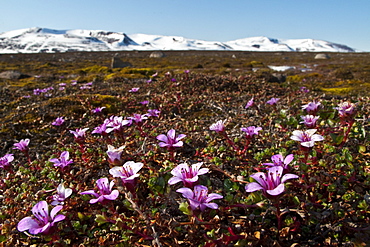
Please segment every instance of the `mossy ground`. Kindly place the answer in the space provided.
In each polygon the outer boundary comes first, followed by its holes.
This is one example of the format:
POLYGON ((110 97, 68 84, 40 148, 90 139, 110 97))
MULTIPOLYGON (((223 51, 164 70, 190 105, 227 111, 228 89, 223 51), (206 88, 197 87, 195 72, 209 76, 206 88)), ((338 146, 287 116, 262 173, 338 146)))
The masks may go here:
POLYGON ((0 156, 15 152, 14 174, 1 169, 0 189, 2 193, 0 219, 1 226, 0 243, 10 246, 36 245, 49 246, 52 240, 49 236, 31 237, 19 232, 15 227, 21 218, 31 215, 31 208, 38 200, 50 200, 51 191, 62 181, 75 190, 62 211, 69 219, 58 224, 60 238, 54 241, 61 246, 144 246, 155 245, 155 239, 164 246, 248 246, 364 246, 370 243, 369 233, 370 215, 367 193, 370 189, 369 162, 369 85, 370 55, 365 53, 344 54, 334 53, 329 60, 315 60, 313 53, 190 52, 165 52, 165 58, 149 58, 150 52, 119 52, 118 57, 133 64, 132 68, 109 68, 110 60, 116 53, 20 54, 0 56, 0 71, 17 70, 31 77, 18 80, 0 80, 1 93, 0 104, 0 156), (137 191, 139 208, 135 209, 122 193, 119 199, 108 205, 90 205, 88 196, 82 196, 77 193, 94 187, 94 181, 108 174, 110 166, 106 159, 107 140, 97 135, 89 135, 82 150, 68 131, 89 126, 89 133, 111 115, 128 117, 136 113, 142 114, 153 108, 161 110, 160 118, 149 119, 144 128, 148 138, 133 126, 125 131, 126 140, 112 135, 108 139, 117 147, 125 144, 124 159, 145 162, 145 168, 141 171, 137 191), (204 162, 210 170, 209 176, 202 176, 200 182, 224 196, 218 211, 206 211, 202 222, 191 219, 180 210, 179 203, 186 201, 174 192, 177 187, 167 185, 171 169, 181 162, 204 162), (276 208, 258 193, 247 194, 243 186, 249 182, 249 176, 275 153, 294 154, 297 162, 292 172, 300 175, 300 179, 292 183, 280 202, 286 206, 283 218, 283 228, 278 232, 275 214, 276 208), (288 139, 294 129, 300 128, 300 115, 305 114, 301 106, 313 100, 320 100, 323 106, 319 131, 325 135, 325 141, 318 143, 310 156, 310 164, 303 163, 304 156, 297 147, 297 142, 288 139), (239 131, 240 127, 261 126, 263 130, 244 155, 237 154, 221 136, 209 131, 209 125, 227 118, 227 132, 240 149, 246 141, 239 131), (357 103, 358 115, 347 142, 340 146, 340 135, 344 130, 333 107, 344 101, 357 103), (172 128, 187 135, 184 147, 176 152, 176 162, 170 162, 168 152, 158 147, 156 136, 172 128), (59 156, 61 150, 68 150, 75 162, 67 173, 54 168, 49 159, 59 156), (18 150, 13 150, 13 144, 24 138, 30 138, 30 163, 18 150), (283 65, 296 66, 295 70, 276 72, 270 70, 267 65, 283 65), (269 83, 272 73, 285 74, 286 81, 269 83), (63 115, 67 121, 63 127, 51 126, 52 121, 63 115), (33 90, 53 87, 52 94, 33 95, 33 90), (260 109, 244 109, 245 105, 253 96, 260 109), (280 98, 278 106, 266 105, 266 100, 273 97, 280 98), (97 107, 106 107, 101 115, 92 114, 91 110, 97 107), (159 74, 155 82, 147 83, 155 71, 159 74), (299 91, 302 85, 311 91, 306 94, 299 91), (135 87, 141 87, 137 93, 128 92, 135 87), (63 90, 59 90, 60 83, 67 83, 63 90), (183 73, 188 68, 191 74, 183 73), (165 76, 169 70, 171 78, 165 76))

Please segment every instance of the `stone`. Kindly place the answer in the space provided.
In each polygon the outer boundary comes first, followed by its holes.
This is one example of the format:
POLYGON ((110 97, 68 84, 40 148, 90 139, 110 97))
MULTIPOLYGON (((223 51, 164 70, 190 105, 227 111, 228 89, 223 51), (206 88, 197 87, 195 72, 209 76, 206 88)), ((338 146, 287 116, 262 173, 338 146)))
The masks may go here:
POLYGON ((23 74, 18 71, 5 71, 1 73, 0 74, 0 78, 2 79, 17 80, 23 78, 30 77, 23 74))
POLYGON ((152 58, 160 58, 165 57, 165 54, 162 52, 159 51, 155 51, 151 53, 149 57, 152 58))
POLYGON ((112 59, 111 66, 112 70, 114 68, 119 68, 132 67, 132 64, 131 63, 122 61, 121 59, 117 57, 113 57, 112 59))
POLYGON ((330 59, 330 56, 326 54, 320 53, 321 54, 317 54, 315 57, 315 59, 330 59))

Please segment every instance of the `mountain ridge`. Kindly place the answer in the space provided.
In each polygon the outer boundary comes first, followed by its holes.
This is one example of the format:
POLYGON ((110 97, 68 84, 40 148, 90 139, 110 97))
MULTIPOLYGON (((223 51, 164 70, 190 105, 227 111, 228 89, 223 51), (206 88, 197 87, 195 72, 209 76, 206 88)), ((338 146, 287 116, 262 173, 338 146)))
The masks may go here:
POLYGON ((207 41, 195 39, 190 39, 179 36, 171 36, 144 34, 126 34, 122 32, 117 32, 101 30, 86 30, 82 29, 60 30, 46 28, 34 27, 33 28, 21 29, 0 33, 0 53, 42 53, 86 51, 119 51, 142 50, 208 50, 251 51, 290 51, 313 52, 357 52, 359 51, 346 45, 315 39, 279 39, 262 36, 252 37, 223 42, 215 41, 207 41))

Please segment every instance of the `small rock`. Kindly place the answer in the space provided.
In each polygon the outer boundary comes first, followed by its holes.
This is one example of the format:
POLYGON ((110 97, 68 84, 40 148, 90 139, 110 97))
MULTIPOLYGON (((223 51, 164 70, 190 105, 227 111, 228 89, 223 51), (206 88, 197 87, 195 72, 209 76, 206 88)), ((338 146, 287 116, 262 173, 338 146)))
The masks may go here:
POLYGON ((119 68, 132 67, 132 64, 131 63, 122 61, 121 59, 117 57, 113 57, 112 59, 111 66, 112 70, 114 68, 119 68))

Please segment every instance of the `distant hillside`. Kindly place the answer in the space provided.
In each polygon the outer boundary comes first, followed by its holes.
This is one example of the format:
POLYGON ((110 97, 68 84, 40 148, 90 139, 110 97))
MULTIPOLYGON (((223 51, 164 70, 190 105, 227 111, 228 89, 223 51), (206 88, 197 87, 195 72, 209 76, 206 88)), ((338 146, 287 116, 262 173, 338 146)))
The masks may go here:
POLYGON ((0 33, 0 53, 43 53, 85 51, 108 51, 153 50, 224 50, 247 51, 294 51, 317 52, 356 52, 356 50, 345 45, 330 42, 321 40, 309 39, 276 39, 265 37, 253 37, 224 42, 189 39, 178 36, 170 36, 139 34, 134 34, 128 35, 124 33, 99 30, 56 30, 36 27, 36 28, 23 29, 0 33))

